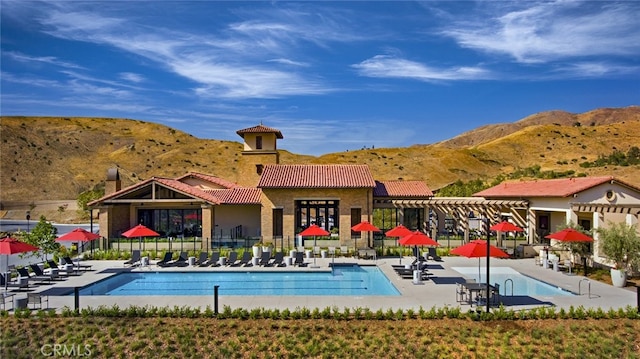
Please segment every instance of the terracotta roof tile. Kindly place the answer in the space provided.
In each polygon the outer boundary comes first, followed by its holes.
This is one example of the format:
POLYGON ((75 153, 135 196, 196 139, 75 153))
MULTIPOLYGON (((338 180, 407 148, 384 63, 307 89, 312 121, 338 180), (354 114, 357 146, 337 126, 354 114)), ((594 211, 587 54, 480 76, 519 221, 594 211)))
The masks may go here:
POLYGON ((584 177, 557 179, 521 181, 504 182, 498 185, 476 193, 472 196, 478 196, 487 198, 496 197, 515 197, 519 198, 528 197, 567 197, 610 181, 615 181, 613 177, 609 176, 601 177, 584 177))
POLYGON ((260 125, 244 129, 238 130, 236 133, 240 136, 244 138, 244 134, 247 133, 274 133, 278 139, 283 139, 283 135, 282 135, 281 131, 274 128, 268 127, 261 124, 260 125))
POLYGON ((204 191, 218 198, 221 204, 261 204, 261 190, 258 188, 234 188, 224 190, 216 189, 206 190, 204 191))
POLYGON ((376 181, 376 186, 374 190, 374 197, 432 197, 433 193, 424 181, 409 181, 395 180, 393 181, 376 181))
POLYGON ((186 179, 191 177, 200 179, 211 183, 217 185, 227 188, 239 188, 240 186, 233 182, 217 177, 210 175, 194 172, 190 172, 186 174, 175 179, 182 182, 186 179))
POLYGON ((368 166, 364 165, 266 165, 258 185, 259 188, 374 188, 376 185, 368 166))

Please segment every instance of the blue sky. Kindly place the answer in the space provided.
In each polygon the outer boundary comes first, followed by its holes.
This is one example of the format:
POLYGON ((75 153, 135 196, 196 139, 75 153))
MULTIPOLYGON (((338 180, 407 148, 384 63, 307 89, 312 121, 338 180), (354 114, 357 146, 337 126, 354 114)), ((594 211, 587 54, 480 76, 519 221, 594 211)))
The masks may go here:
POLYGON ((437 142, 486 124, 513 122, 534 113, 550 110, 582 112, 601 107, 624 107, 640 103, 640 2, 548 1, 373 2, 311 1, 296 2, 188 1, 68 1, 50 2, 1 0, 1 115, 121 117, 160 123, 203 138, 241 141, 234 131, 261 123, 284 132, 278 147, 295 153, 316 155, 372 147, 400 147, 437 142))

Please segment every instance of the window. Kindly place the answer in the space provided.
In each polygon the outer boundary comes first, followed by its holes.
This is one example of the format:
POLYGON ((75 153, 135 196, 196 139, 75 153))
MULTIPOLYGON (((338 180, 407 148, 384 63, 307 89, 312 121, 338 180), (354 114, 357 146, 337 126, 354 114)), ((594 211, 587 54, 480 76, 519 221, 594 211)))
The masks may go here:
POLYGON ((256 173, 259 175, 261 175, 263 171, 264 167, 262 164, 256 164, 256 173))
POLYGON ((315 224, 324 229, 330 231, 334 228, 339 228, 339 215, 338 213, 339 201, 335 200, 299 200, 295 202, 295 215, 296 234, 311 225, 315 224))
POLYGON ((202 236, 202 209, 140 209, 138 213, 139 222, 159 233, 163 237, 198 237, 202 236))
POLYGON ((282 237, 283 235, 283 209, 279 208, 275 208, 277 209, 273 209, 272 216, 273 214, 273 237, 282 237))
MULTIPOLYGON (((361 208, 352 208, 351 211, 351 227, 355 226, 356 225, 361 222, 361 208)), ((360 236, 360 232, 356 232, 352 230, 351 232, 352 236, 360 236)))
POLYGON ((262 136, 256 136, 256 149, 262 149, 263 145, 263 140, 262 136))

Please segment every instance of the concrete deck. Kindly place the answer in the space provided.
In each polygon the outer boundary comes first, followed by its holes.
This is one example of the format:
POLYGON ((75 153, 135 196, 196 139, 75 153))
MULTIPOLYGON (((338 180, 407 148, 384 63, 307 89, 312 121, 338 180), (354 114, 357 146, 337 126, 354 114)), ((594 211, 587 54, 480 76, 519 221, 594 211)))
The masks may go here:
MULTIPOLYGON (((162 268, 152 263, 148 268, 136 268, 132 271, 295 271, 329 270, 330 261, 377 265, 400 292, 401 296, 219 296, 219 310, 226 306, 233 308, 275 308, 282 309, 335 307, 339 309, 365 307, 375 311, 379 309, 429 309, 433 307, 460 307, 464 312, 472 306, 456 302, 456 283, 465 279, 451 267, 478 267, 478 260, 459 257, 444 257, 442 262, 428 261, 428 268, 433 275, 421 284, 413 284, 411 279, 401 279, 394 271, 391 265, 410 263, 414 258, 406 257, 401 260, 397 258, 383 258, 375 260, 360 260, 352 258, 316 259, 319 268, 304 267, 266 268, 257 266, 251 267, 184 267, 162 268)), ((583 281, 581 287, 582 295, 571 296, 525 297, 500 296, 503 303, 507 308, 516 310, 547 306, 567 309, 571 306, 583 306, 587 308, 601 308, 605 310, 637 305, 636 288, 618 288, 596 281, 583 281), (591 295, 587 294, 590 285, 591 295)), ((74 308, 74 295, 61 295, 73 292, 73 287, 81 287, 116 274, 126 269, 121 261, 86 261, 82 263, 93 264, 93 270, 58 281, 51 285, 34 285, 29 291, 49 295, 49 308, 60 310, 64 307, 74 308)), ((122 307, 135 306, 186 306, 203 308, 214 305, 214 296, 80 296, 80 308, 116 305, 122 307)), ((543 268, 535 264, 533 259, 491 259, 491 266, 512 268, 521 273, 573 292, 578 293, 579 283, 586 278, 578 274, 572 275, 543 268)), ((18 297, 26 297, 26 292, 13 292, 18 297)), ((306 258, 307 263, 314 261, 306 258)))

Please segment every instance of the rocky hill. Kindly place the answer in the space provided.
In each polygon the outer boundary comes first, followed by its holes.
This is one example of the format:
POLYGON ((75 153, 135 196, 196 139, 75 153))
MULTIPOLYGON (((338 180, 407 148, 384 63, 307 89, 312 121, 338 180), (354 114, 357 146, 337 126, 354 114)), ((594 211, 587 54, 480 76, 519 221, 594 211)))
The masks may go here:
MULTIPOLYGON (((1 159, 0 199, 3 209, 44 201, 75 200, 79 193, 101 185, 105 179, 107 168, 119 167, 124 187, 152 176, 178 176, 189 171, 208 173, 231 180, 236 180, 236 165, 243 147, 240 142, 201 139, 162 125, 129 119, 30 117, 1 117, 1 159)), ((561 172, 572 170, 577 174, 594 175, 612 175, 640 187, 640 166, 606 166, 583 168, 580 164, 609 154, 615 150, 626 152, 631 146, 640 146, 640 106, 615 109, 600 109, 580 114, 554 111, 535 114, 513 123, 484 126, 446 141, 428 145, 415 145, 403 148, 380 148, 329 154, 318 157, 299 155, 281 151, 281 163, 356 163, 369 165, 377 180, 402 179, 423 180, 434 190, 460 179, 466 181, 479 178, 489 180, 520 168, 539 166, 543 169, 561 172)))

